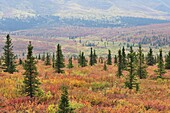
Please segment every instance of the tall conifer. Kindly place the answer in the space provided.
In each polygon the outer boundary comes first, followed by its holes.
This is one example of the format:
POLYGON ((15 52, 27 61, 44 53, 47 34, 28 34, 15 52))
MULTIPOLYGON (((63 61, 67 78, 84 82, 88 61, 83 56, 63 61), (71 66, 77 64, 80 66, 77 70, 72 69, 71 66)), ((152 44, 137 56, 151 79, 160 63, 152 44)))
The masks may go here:
POLYGON ((25 71, 23 75, 24 75, 24 79, 23 84, 24 84, 23 86, 23 90, 22 90, 25 95, 30 97, 31 98, 35 97, 35 96, 38 91, 40 83, 37 77, 38 74, 36 66, 36 63, 34 59, 32 49, 33 51, 33 47, 31 43, 31 42, 29 42, 28 49, 27 59, 24 64, 24 67, 25 71))
POLYGON ((170 69, 170 52, 169 50, 168 54, 165 59, 165 69, 170 69))
POLYGON ((9 33, 6 37, 6 40, 4 48, 3 46, 4 54, 4 58, 3 56, 5 64, 4 63, 5 68, 4 66, 6 72, 8 72, 12 74, 12 73, 18 71, 16 70, 15 57, 13 52, 13 48, 12 39, 11 40, 9 33))
POLYGON ((56 60, 55 65, 55 69, 57 73, 62 73, 65 72, 61 69, 65 67, 64 61, 64 57, 62 53, 61 47, 58 43, 57 48, 56 54, 56 58, 55 62, 56 60))
POLYGON ((112 65, 112 60, 111 51, 109 49, 108 52, 107 63, 108 65, 112 65))
POLYGON ((138 64, 137 73, 140 79, 146 78, 147 74, 146 67, 144 60, 144 54, 142 53, 142 49, 141 45, 139 45, 138 56, 138 64))

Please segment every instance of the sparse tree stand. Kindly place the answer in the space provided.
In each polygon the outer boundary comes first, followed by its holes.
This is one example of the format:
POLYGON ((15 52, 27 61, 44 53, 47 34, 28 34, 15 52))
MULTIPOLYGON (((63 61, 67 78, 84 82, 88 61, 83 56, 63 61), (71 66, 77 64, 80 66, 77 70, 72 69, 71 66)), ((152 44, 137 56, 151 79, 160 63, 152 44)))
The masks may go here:
POLYGON ((148 67, 145 65, 144 58, 144 54, 142 53, 142 49, 141 45, 139 45, 138 56, 138 64, 137 73, 140 79, 142 79, 146 78, 147 74, 146 68, 148 67))
POLYGON ((112 60, 111 51, 109 49, 108 52, 107 63, 108 65, 112 65, 112 60))
POLYGON ((70 57, 69 60, 69 62, 67 67, 70 69, 74 67, 72 61, 72 57, 70 57))
POLYGON ((23 75, 24 75, 23 87, 22 88, 23 94, 25 94, 25 95, 30 97, 32 101, 33 96, 34 98, 35 96, 38 91, 40 83, 37 77, 38 74, 36 66, 36 63, 33 56, 32 49, 33 51, 33 45, 32 47, 31 42, 29 42, 28 48, 28 52, 26 62, 25 60, 24 67, 25 71, 23 75))
POLYGON ((46 56, 45 65, 51 65, 50 60, 50 56, 47 52, 46 56))
POLYGON ((136 76, 136 69, 134 60, 135 54, 135 53, 132 48, 132 45, 130 48, 130 53, 128 54, 129 60, 128 69, 127 69, 129 72, 129 74, 125 83, 125 86, 129 88, 130 90, 131 91, 135 86, 137 92, 139 89, 139 83, 135 82, 137 81, 136 76))
POLYGON ((154 58, 152 49, 150 48, 149 52, 147 56, 146 61, 147 65, 152 66, 155 64, 155 59, 154 58))
POLYGON ((162 53, 162 49, 160 49, 159 59, 158 66, 158 70, 156 70, 156 71, 158 75, 157 77, 160 78, 162 78, 162 75, 167 72, 165 70, 164 63, 162 53))
POLYGON ((15 61, 15 57, 13 52, 12 39, 11 39, 9 34, 6 36, 6 40, 4 48, 3 46, 4 54, 4 61, 5 65, 4 63, 5 72, 8 72, 12 74, 12 73, 17 71, 16 68, 15 61))
POLYGON ((167 56, 166 55, 165 64, 165 69, 170 69, 170 50, 167 56))
POLYGON ((84 55, 84 52, 81 53, 81 51, 78 59, 78 62, 81 67, 83 67, 87 66, 87 61, 84 55))
POLYGON ((118 60, 119 58, 118 63, 118 70, 116 75, 119 77, 121 77, 123 75, 122 72, 122 59, 121 50, 119 50, 118 53, 118 60))
POLYGON ((64 61, 64 57, 62 53, 61 47, 58 43, 57 47, 56 56, 55 65, 55 69, 57 73, 63 73, 65 72, 61 69, 65 67, 64 61))
POLYGON ((58 108, 58 109, 57 113, 73 113, 73 109, 70 107, 69 102, 68 94, 68 90, 66 86, 62 86, 62 93, 60 101, 58 108))

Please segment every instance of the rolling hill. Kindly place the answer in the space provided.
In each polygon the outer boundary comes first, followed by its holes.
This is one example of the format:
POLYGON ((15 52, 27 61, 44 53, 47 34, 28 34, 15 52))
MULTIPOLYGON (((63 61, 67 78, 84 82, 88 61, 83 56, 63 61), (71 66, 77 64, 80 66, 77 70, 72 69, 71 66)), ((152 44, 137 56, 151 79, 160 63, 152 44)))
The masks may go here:
POLYGON ((166 22, 170 20, 170 2, 167 0, 148 0, 150 1, 144 0, 86 0, 82 2, 82 0, 35 0, 1 0, 0 3, 0 30, 8 30, 28 29, 38 27, 48 27, 52 25, 68 25, 92 27, 125 27, 143 25, 158 23, 162 23, 166 22))

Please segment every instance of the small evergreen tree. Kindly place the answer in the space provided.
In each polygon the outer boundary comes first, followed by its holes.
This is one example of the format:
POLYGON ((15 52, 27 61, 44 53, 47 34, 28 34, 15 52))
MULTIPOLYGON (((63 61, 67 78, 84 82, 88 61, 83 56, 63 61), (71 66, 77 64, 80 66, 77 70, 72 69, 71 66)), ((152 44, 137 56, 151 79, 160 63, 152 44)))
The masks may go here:
POLYGON ((57 113, 73 113, 73 109, 70 107, 68 95, 68 88, 66 86, 62 86, 62 93, 60 101, 58 108, 58 109, 57 113))
POLYGON ((147 55, 146 61, 147 65, 152 66, 155 64, 155 59, 154 58, 152 49, 150 47, 150 50, 148 54, 147 55))
POLYGON ((47 52, 46 56, 45 65, 51 65, 50 60, 50 56, 47 52))
POLYGON ((98 63, 97 62, 97 59, 96 50, 94 50, 93 59, 94 64, 98 63))
POLYGON ((103 70, 106 71, 107 71, 107 65, 105 61, 104 64, 103 70))
POLYGON ((114 63, 116 66, 118 62, 117 59, 117 55, 115 55, 114 59, 114 63))
POLYGON ((122 72, 122 59, 121 50, 119 50, 118 53, 118 70, 116 75, 119 77, 121 77, 123 75, 122 72))
POLYGON ((139 45, 138 56, 138 64, 137 73, 140 79, 146 78, 147 74, 146 67, 144 60, 144 54, 142 53, 142 49, 141 45, 139 45))
POLYGON ((53 53, 52 60, 52 67, 55 68, 55 53, 53 53))
POLYGON ((45 61, 45 52, 43 52, 42 59, 40 60, 45 61))
POLYGON ((23 88, 22 90, 25 95, 30 97, 31 98, 35 97, 35 96, 38 91, 40 83, 37 77, 38 74, 37 69, 35 64, 36 64, 34 60, 33 53, 32 54, 33 46, 32 47, 31 42, 29 42, 28 49, 27 59, 24 64, 25 73, 22 75, 24 75, 23 88))
POLYGON ((133 50, 132 45, 130 48, 130 53, 128 54, 129 60, 128 69, 126 69, 130 72, 129 73, 128 77, 125 83, 125 86, 129 88, 131 91, 135 86, 137 92, 139 89, 139 83, 135 82, 137 81, 136 76, 136 69, 135 65, 136 65, 134 61, 135 56, 135 52, 133 50))
POLYGON ((82 52, 79 56, 79 61, 78 61, 80 66, 83 67, 87 66, 87 61, 84 55, 84 52, 82 52))
POLYGON ((22 59, 20 57, 19 61, 19 65, 22 65, 22 59))
POLYGON ((165 69, 170 69, 170 50, 167 56, 166 55, 165 64, 165 69))
POLYGON ((38 58, 38 60, 41 60, 41 55, 39 53, 38 58))
POLYGON ((56 57, 55 69, 57 73, 62 73, 65 72, 61 69, 65 67, 64 61, 64 57, 62 53, 61 46, 58 44, 57 46, 56 57))
POLYGON ((165 72, 165 70, 163 58, 162 53, 162 49, 160 49, 159 59, 158 66, 158 70, 156 70, 157 74, 158 74, 158 78, 162 78, 162 76, 165 72))
POLYGON ((70 57, 69 60, 68 66, 67 66, 69 69, 74 67, 72 61, 72 57, 70 57))
POLYGON ((89 62, 90 66, 92 66, 94 65, 94 57, 92 48, 91 47, 90 58, 90 64, 89 62))
POLYGON ((112 51, 108 50, 109 54, 108 52, 107 63, 108 65, 112 65, 112 59, 111 52, 112 51))
POLYGON ((8 72, 12 74, 12 73, 18 71, 16 70, 15 57, 13 52, 12 39, 10 37, 9 33, 6 37, 6 40, 4 48, 3 46, 4 54, 4 59, 5 65, 4 63, 5 72, 8 72))
POLYGON ((122 69, 126 69, 127 63, 125 50, 124 46, 123 45, 122 52, 122 69))

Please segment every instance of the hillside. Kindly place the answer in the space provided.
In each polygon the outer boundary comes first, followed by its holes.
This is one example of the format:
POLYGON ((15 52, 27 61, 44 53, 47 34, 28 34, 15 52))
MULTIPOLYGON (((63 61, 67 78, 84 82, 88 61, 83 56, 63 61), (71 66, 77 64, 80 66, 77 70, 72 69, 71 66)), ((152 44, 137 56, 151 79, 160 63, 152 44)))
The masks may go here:
POLYGON ((35 0, 37 1, 31 0, 19 0, 21 1, 15 0, 1 0, 0 3, 1 8, 0 11, 0 16, 3 17, 11 17, 9 18, 16 17, 22 18, 26 17, 30 17, 40 15, 40 16, 45 15, 56 15, 62 17, 89 18, 99 18, 117 16, 123 16, 142 17, 158 18, 165 19, 169 19, 170 6, 170 2, 167 0, 148 0, 150 1, 144 0, 87 0, 83 2, 80 0, 47 0, 49 1, 43 0, 35 0))
POLYGON ((144 25, 162 23, 167 23, 170 19, 170 2, 167 0, 149 0, 151 1, 143 0, 91 0, 87 0, 83 2, 83 4, 81 0, 37 0, 36 1, 32 0, 11 0, 13 1, 7 0, 0 0, 0 31, 13 31, 17 30, 37 28, 59 26, 71 26, 94 27, 127 27, 144 25))

